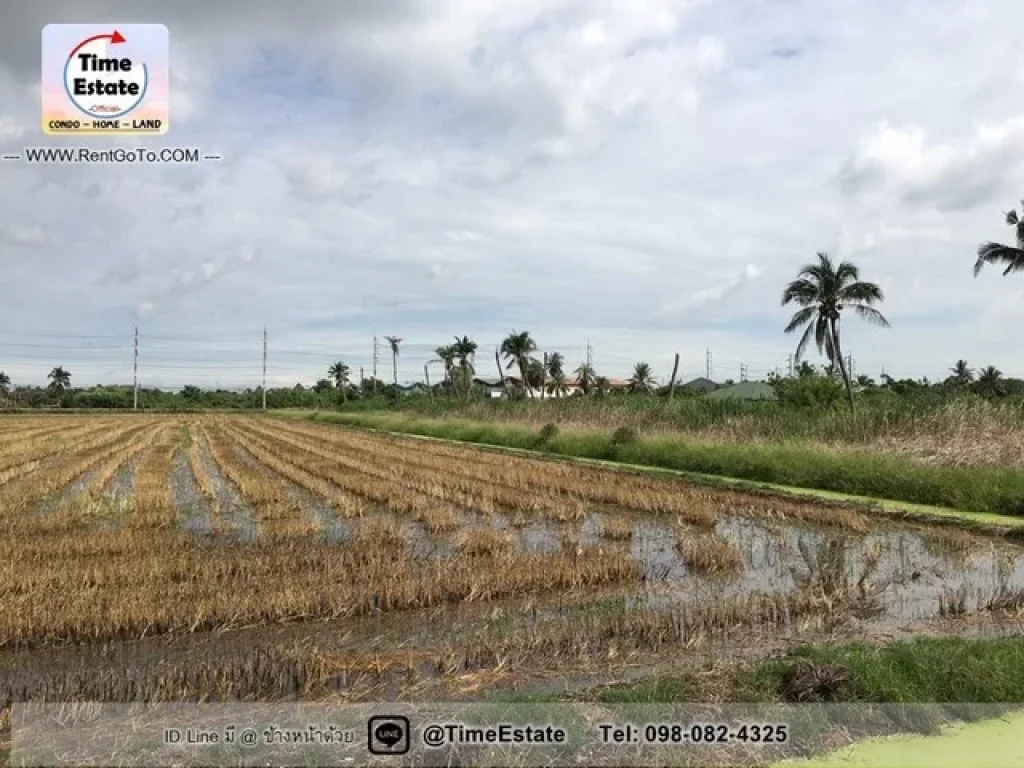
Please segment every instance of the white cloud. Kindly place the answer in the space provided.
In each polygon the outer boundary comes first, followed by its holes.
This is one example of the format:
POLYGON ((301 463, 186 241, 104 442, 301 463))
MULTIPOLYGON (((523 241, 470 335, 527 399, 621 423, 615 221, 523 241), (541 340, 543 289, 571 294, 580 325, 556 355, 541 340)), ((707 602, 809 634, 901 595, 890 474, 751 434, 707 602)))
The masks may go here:
POLYGON ((710 287, 702 288, 686 298, 670 302, 662 308, 662 315, 672 317, 694 312, 719 302, 735 292, 748 282, 756 279, 761 274, 761 270, 755 265, 748 263, 737 276, 729 280, 710 287))

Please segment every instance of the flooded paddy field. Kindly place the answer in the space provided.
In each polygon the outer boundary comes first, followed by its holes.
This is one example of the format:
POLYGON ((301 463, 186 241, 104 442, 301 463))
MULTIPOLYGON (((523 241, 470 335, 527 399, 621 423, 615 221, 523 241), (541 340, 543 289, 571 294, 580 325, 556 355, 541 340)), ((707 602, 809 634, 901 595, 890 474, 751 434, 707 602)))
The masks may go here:
POLYGON ((133 415, 6 418, 0 461, 0 703, 22 700, 177 700, 468 697, 619 680, 700 658, 766 654, 797 639, 899 636, 910 631, 1018 632, 1024 609, 1024 549, 1011 541, 954 527, 896 521, 837 506, 697 487, 682 481, 245 415, 133 415))

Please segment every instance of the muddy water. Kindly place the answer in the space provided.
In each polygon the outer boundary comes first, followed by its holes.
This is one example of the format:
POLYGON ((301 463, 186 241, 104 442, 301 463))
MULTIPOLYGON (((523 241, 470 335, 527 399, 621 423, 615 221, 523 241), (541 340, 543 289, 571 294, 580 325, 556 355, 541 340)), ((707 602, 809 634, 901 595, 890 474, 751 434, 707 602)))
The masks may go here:
MULTIPOLYGON (((327 500, 312 493, 284 477, 276 475, 284 486, 287 498, 320 527, 329 542, 344 542, 350 534, 349 525, 341 519, 333 505, 327 500)), ((232 445, 235 459, 260 472, 268 472, 272 471, 260 463, 240 445, 232 445)))
POLYGON ((97 469, 91 469, 75 478, 70 484, 38 503, 37 512, 41 514, 49 514, 55 512, 61 505, 71 501, 81 494, 88 486, 96 474, 97 469))
POLYGON ((191 471, 185 451, 179 448, 175 453, 172 462, 170 475, 172 495, 182 530, 199 535, 209 534, 212 530, 212 512, 209 504, 201 494, 191 471))
POLYGON ((256 541, 259 531, 251 509, 220 471, 209 452, 208 446, 204 442, 199 444, 199 456, 202 467, 210 479, 219 506, 222 519, 227 524, 231 538, 243 543, 256 541))

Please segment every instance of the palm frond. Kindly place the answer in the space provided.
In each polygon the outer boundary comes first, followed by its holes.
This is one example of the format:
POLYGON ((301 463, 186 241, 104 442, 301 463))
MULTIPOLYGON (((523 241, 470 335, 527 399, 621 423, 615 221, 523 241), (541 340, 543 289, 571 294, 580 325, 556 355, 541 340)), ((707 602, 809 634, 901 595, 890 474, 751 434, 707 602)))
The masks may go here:
POLYGON ((977 252, 978 257, 974 267, 974 276, 978 275, 985 264, 994 264, 1001 263, 1006 265, 1005 275, 1015 271, 1024 270, 1024 249, 1012 247, 997 243, 987 242, 979 246, 977 252))
POLYGON ((884 301, 884 295, 882 289, 876 284, 868 282, 855 282, 841 289, 838 297, 840 301, 847 303, 854 303, 861 302, 869 304, 884 301))
POLYGON ((818 311, 817 306, 808 306, 796 312, 791 319, 789 323, 784 330, 785 333, 790 333, 807 323, 811 322, 818 311))
POLYGON ((859 279, 859 270, 857 266, 848 261, 842 261, 836 269, 835 276, 837 283, 841 286, 847 283, 856 283, 859 279))
POLYGON ((793 301, 803 306, 816 302, 819 296, 819 288, 816 283, 804 278, 800 278, 788 284, 782 295, 782 305, 784 306, 793 301))
POLYGON ((828 319, 823 315, 819 314, 815 326, 815 341, 820 354, 825 350, 829 359, 833 360, 831 335, 828 323, 828 319))
POLYGON ((814 323, 809 323, 797 346, 795 353, 794 362, 799 363, 804 353, 816 326, 814 323))
POLYGON ((861 304, 852 304, 850 305, 859 317, 873 324, 883 327, 891 327, 889 322, 879 311, 872 307, 861 304))

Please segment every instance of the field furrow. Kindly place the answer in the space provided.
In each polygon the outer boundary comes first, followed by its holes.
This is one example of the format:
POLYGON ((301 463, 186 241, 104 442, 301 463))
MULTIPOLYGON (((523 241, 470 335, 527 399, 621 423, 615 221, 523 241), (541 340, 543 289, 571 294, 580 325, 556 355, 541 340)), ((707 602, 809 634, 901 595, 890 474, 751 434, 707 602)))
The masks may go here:
POLYGON ((413 654, 405 673, 442 679, 531 667, 562 675, 564 663, 634 665, 662 653, 682 654, 728 642, 751 643, 755 632, 774 638, 859 630, 898 631, 901 622, 970 615, 1005 621, 1024 605, 1024 550, 1017 544, 966 532, 876 520, 869 531, 834 508, 694 487, 683 482, 418 441, 247 416, 138 414, 128 417, 65 416, 34 431, 26 424, 16 444, 35 465, 0 487, 0 699, 14 691, 26 697, 124 697, 128 681, 158 695, 202 696, 221 683, 242 696, 312 685, 348 693, 351 680, 328 671, 373 663, 378 684, 398 653, 413 654), (249 665, 256 643, 304 682, 280 682, 249 665), (278 653, 285 635, 295 656, 278 653), (190 672, 199 658, 206 672, 190 672))

